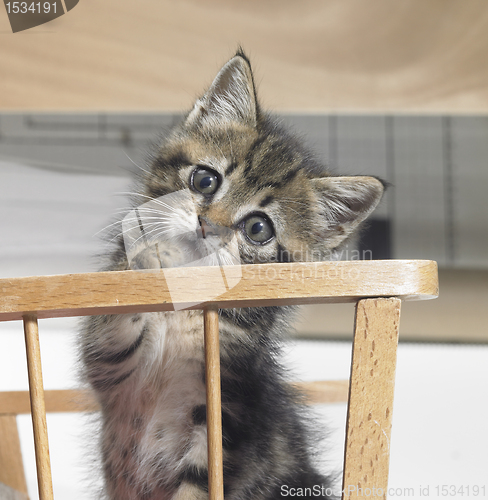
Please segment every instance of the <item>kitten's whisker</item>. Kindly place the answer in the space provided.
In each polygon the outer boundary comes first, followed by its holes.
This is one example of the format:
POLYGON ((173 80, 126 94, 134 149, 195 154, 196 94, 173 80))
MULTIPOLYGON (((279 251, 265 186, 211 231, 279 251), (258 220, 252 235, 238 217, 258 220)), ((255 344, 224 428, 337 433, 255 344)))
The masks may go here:
MULTIPOLYGON (((123 222, 127 223, 131 222, 135 222, 133 227, 137 227, 139 222, 139 219, 135 217, 132 218, 124 218, 123 221, 116 221, 108 225, 96 232, 94 236, 96 236, 105 231, 109 230, 113 227, 120 225, 122 225, 123 222)), ((133 228, 129 228, 129 230, 131 229, 133 228)))
POLYGON ((139 165, 130 157, 126 151, 124 151, 124 153, 128 160, 136 167, 149 175, 153 175, 151 172, 145 169, 139 165))
MULTIPOLYGON (((159 199, 152 199, 152 200, 155 204, 164 208, 165 209, 173 212, 176 213, 181 210, 181 207, 176 207, 172 205, 166 203, 159 199)), ((147 204, 144 204, 139 207, 138 206, 138 210, 156 210, 156 208, 147 207, 146 205, 150 203, 149 201, 147 204)))
MULTIPOLYGON (((175 213, 178 213, 179 210, 181 210, 181 207, 175 207, 161 200, 164 196, 159 198, 155 198, 148 195, 143 194, 134 192, 121 192, 117 194, 128 196, 136 196, 148 199, 148 203, 153 202, 158 205, 162 207, 175 213)), ((144 204, 134 208, 136 208, 139 210, 152 210, 148 207, 145 207, 144 204)), ((193 209, 192 212, 196 213, 193 209)))
POLYGON ((155 200, 156 198, 150 196, 142 193, 139 193, 130 191, 126 191, 124 192, 120 192, 116 193, 119 195, 128 196, 133 196, 138 197, 145 198, 149 200, 155 200))
POLYGON ((138 244, 141 239, 145 239, 148 240, 151 236, 151 241, 147 241, 148 246, 154 245, 158 238, 152 238, 152 235, 155 234, 163 236, 165 233, 169 233, 171 232, 171 228, 160 228, 156 227, 149 230, 150 231, 145 230, 141 232, 141 236, 140 236, 131 244, 133 245, 138 244))
MULTIPOLYGON (((125 218, 121 221, 116 221, 106 226, 95 233, 94 237, 99 235, 100 233, 107 232, 112 228, 118 226, 122 225, 123 222, 126 224, 132 223, 133 225, 130 227, 126 227, 121 231, 117 233, 114 237, 109 240, 109 242, 112 242, 121 236, 125 236, 126 233, 130 231, 138 228, 140 224, 140 220, 136 216, 131 218, 125 218)), ((161 218, 154 217, 154 219, 160 221, 161 218)), ((144 219, 147 220, 147 217, 144 219)), ((147 224, 144 225, 147 226, 147 224)))
POLYGON ((142 206, 138 208, 139 213, 144 213, 144 212, 156 214, 166 215, 167 212, 170 211, 174 214, 178 214, 178 210, 181 210, 169 206, 163 208, 171 208, 171 210, 162 211, 162 210, 154 208, 142 206))

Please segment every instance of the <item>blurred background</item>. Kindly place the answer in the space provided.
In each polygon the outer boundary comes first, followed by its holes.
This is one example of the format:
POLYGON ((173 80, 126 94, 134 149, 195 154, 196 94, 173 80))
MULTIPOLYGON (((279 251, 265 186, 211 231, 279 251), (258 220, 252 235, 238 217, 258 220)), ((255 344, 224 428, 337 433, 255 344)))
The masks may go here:
MULTIPOLYGON (((359 249, 371 251, 372 258, 431 259, 439 262, 440 298, 403 304, 391 450, 390 486, 410 498, 438 497, 437 485, 487 487, 486 460, 488 405, 483 397, 488 391, 488 324, 485 311, 488 298, 488 65, 488 6, 484 0, 386 0, 224 1, 104 0, 82 0, 67 14, 36 28, 12 34, 6 13, 0 12, 0 203, 1 210, 0 277, 96 271, 96 254, 102 250, 99 233, 125 205, 124 195, 130 188, 130 173, 143 164, 146 146, 178 121, 240 44, 252 59, 261 103, 295 129, 334 172, 378 175, 392 184, 366 231, 359 249)), ((349 373, 354 311, 352 304, 305 307, 287 356, 299 380, 346 379, 349 373)), ((82 415, 48 415, 56 499, 93 499, 86 443, 96 440, 82 415)), ((76 320, 41 320, 40 326, 46 389, 76 388, 76 320)), ((0 323, 0 390, 28 389, 21 323, 0 323)), ((340 470, 346 406, 339 403, 318 408, 325 425, 332 429, 326 468, 340 470)), ((37 498, 29 416, 18 417, 30 498, 37 498)))

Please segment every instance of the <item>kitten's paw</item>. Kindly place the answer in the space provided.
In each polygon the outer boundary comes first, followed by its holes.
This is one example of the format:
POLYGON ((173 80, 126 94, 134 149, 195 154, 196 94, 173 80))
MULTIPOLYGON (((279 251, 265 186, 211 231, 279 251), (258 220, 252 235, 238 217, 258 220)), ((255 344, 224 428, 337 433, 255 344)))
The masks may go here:
POLYGON ((129 263, 132 270, 153 270, 160 269, 165 266, 163 266, 160 258, 159 249, 154 245, 142 249, 132 255, 129 263))
POLYGON ((171 500, 208 500, 208 493, 198 486, 192 484, 186 483, 182 483, 175 494, 171 500))

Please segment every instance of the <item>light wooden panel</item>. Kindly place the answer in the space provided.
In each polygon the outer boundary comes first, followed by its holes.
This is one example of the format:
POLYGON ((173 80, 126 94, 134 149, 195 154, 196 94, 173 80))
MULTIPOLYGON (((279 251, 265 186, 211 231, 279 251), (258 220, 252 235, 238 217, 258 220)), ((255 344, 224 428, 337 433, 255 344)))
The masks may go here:
POLYGON ((142 2, 123 0, 81 0, 74 9, 51 23, 12 35, 5 11, 0 14, 2 49, 0 56, 0 108, 12 110, 185 110, 211 80, 220 66, 241 43, 253 58, 261 97, 266 105, 277 110, 371 110, 486 113, 488 109, 488 36, 488 5, 486 0, 401 0, 347 0, 261 1, 215 0, 203 2, 195 0, 146 0, 142 2))
POLYGON ((0 279, 0 320, 21 319, 24 313, 36 313, 38 318, 152 311, 168 311, 182 307, 201 308, 203 302, 223 308, 338 302, 353 302, 362 297, 394 296, 406 299, 426 299, 436 297, 438 293, 437 264, 432 261, 410 261, 387 260, 383 261, 351 261, 273 264, 191 268, 185 267, 143 272, 131 271, 76 274, 6 279, 0 279), (227 283, 237 283, 234 287, 226 290, 221 272, 225 275, 227 283))

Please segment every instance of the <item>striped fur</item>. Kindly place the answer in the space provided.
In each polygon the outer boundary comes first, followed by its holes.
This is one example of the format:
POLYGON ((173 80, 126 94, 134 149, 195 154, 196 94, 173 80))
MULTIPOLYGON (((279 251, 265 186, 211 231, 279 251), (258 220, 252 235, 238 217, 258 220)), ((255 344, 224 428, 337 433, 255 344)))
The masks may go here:
MULTIPOLYGON (((167 239, 156 248, 142 253, 129 264, 123 234, 117 235, 105 269, 113 270, 175 266, 187 248, 200 245, 202 235, 223 228, 236 240, 241 263, 331 259, 378 203, 383 191, 383 183, 372 177, 336 177, 327 172, 292 134, 259 108, 249 61, 240 51, 222 69, 207 92, 196 103, 183 123, 172 131, 149 161, 148 169, 140 172, 131 206, 135 207, 170 194, 190 189, 188 200, 164 213, 156 208, 138 210, 138 224, 148 223, 157 232, 159 222, 167 233, 186 227, 184 236, 167 239)), ((102 409, 100 443, 104 471, 105 497, 116 500, 155 499, 207 499, 206 421, 202 315, 197 310, 166 313, 89 317, 83 324, 80 346, 85 378, 96 393, 102 409)), ((312 463, 315 434, 300 395, 291 389, 279 360, 280 347, 293 316, 294 308, 273 307, 220 311, 225 499, 230 500, 269 500, 282 498, 281 488, 331 487, 331 480, 319 474, 312 463)))

